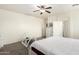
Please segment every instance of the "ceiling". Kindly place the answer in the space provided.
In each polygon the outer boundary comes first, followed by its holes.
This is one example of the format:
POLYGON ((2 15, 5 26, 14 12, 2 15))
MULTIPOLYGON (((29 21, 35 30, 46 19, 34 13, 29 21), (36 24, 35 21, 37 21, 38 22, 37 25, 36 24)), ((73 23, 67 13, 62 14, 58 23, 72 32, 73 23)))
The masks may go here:
POLYGON ((28 15, 29 15, 41 18, 45 19, 49 17, 48 16, 62 13, 66 13, 72 11, 79 10, 79 6, 75 7, 77 6, 73 7, 72 8, 72 4, 50 4, 45 6, 51 6, 53 8, 50 10, 49 11, 53 12, 51 14, 45 13, 44 12, 41 16, 40 13, 41 12, 32 12, 37 9, 35 5, 33 4, 0 4, 0 9, 6 9, 7 10, 16 12, 21 13, 28 15))

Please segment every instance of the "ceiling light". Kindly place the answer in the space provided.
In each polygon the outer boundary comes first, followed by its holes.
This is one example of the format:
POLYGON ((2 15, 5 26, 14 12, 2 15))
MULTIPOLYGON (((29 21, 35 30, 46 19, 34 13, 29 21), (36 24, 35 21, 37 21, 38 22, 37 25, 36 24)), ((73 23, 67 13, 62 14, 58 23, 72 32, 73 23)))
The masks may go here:
POLYGON ((44 13, 42 12, 50 13, 52 13, 48 10, 53 8, 50 6, 46 7, 45 5, 39 5, 41 6, 38 5, 35 7, 40 8, 32 12, 35 12, 40 11, 40 15, 44 13))
POLYGON ((43 9, 39 11, 44 12, 46 11, 43 9))

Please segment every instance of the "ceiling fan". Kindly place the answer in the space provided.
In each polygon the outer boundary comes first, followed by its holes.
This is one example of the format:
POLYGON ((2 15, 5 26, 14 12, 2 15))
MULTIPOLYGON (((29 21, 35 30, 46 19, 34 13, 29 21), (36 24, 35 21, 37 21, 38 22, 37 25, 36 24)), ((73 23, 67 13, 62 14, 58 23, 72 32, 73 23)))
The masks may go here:
POLYGON ((79 4, 73 4, 72 6, 74 7, 75 6, 79 6, 79 4))
POLYGON ((40 11, 40 15, 44 13, 43 12, 51 13, 52 12, 48 11, 48 9, 52 9, 52 7, 48 6, 50 7, 43 6, 45 5, 41 5, 39 6, 35 6, 39 8, 39 9, 32 12, 35 12, 40 11))

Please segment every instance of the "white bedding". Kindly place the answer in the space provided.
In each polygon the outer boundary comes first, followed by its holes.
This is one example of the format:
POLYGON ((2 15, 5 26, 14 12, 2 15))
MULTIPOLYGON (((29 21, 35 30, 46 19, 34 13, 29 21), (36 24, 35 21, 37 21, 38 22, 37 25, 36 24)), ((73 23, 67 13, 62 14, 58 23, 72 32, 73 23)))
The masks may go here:
POLYGON ((37 41, 36 41, 33 43, 32 43, 31 47, 34 47, 45 54, 50 55, 56 54, 57 55, 79 55, 79 40, 77 39, 66 38, 60 37, 50 37, 45 39, 37 41))

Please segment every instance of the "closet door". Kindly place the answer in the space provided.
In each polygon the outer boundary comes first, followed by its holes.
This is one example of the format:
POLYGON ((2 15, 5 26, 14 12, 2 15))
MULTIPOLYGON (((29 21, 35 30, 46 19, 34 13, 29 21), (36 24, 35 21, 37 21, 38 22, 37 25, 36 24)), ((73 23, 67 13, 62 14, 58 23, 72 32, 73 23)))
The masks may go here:
POLYGON ((61 21, 53 21, 53 36, 57 36, 62 37, 63 35, 63 22, 61 21))

